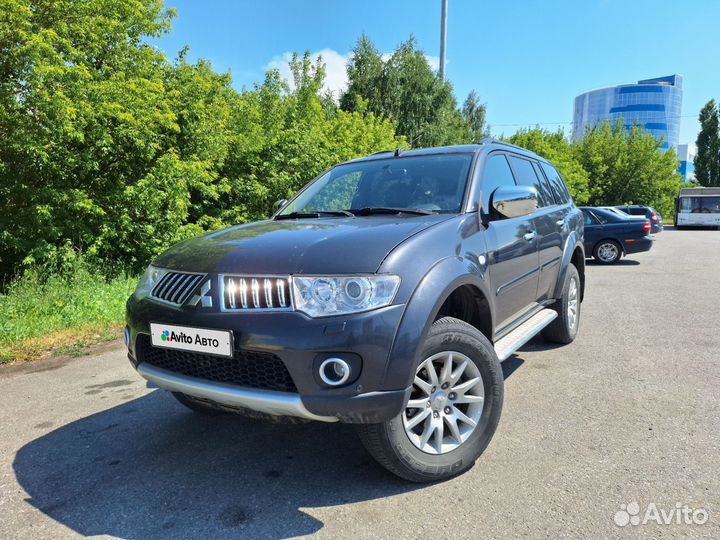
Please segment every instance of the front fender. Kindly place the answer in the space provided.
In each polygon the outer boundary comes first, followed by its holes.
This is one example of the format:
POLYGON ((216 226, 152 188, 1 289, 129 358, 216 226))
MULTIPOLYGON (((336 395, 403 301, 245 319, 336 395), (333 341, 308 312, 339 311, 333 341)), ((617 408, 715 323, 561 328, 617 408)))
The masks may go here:
MULTIPOLYGON (((422 278, 408 302, 395 337, 391 352, 388 358, 383 379, 383 388, 406 388, 412 383, 416 366, 420 360, 419 355, 423 344, 431 326, 444 302, 459 286, 470 285, 477 287, 488 300, 493 298, 489 293, 489 288, 485 278, 486 267, 471 263, 468 259, 462 259, 458 257, 449 257, 440 261, 422 278)), ((494 328, 494 321, 490 321, 490 328, 494 328)))

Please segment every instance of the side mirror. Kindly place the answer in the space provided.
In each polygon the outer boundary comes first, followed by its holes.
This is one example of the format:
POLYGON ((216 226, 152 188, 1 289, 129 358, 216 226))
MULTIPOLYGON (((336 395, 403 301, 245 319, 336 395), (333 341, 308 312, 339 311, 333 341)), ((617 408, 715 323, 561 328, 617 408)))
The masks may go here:
POLYGON ((283 199, 278 201, 275 203, 275 212, 277 212, 287 205, 288 201, 287 199, 283 199))
POLYGON ((509 218, 513 218, 531 214, 537 210, 537 205, 538 195, 536 189, 530 186, 500 186, 492 193, 492 206, 502 217, 509 218))

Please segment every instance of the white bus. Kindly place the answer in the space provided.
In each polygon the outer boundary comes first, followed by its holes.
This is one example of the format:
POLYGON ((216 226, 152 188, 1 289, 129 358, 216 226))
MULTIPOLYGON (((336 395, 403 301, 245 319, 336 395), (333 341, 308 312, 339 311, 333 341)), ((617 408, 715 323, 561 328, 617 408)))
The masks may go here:
POLYGON ((678 229, 691 226, 715 226, 720 227, 720 187, 713 187, 709 188, 682 188, 677 201, 675 223, 678 229))

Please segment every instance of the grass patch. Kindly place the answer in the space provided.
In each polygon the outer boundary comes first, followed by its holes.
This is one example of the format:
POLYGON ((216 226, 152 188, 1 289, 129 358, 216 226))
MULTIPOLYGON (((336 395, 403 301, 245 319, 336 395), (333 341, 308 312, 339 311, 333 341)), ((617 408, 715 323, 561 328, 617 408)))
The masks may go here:
POLYGON ((0 295, 0 363, 32 360, 55 353, 80 354, 83 348, 93 344, 116 339, 121 335, 125 311, 125 302, 134 289, 137 279, 124 275, 107 279, 99 272, 95 271, 79 259, 70 268, 60 272, 52 272, 45 269, 32 269, 10 284, 5 294, 0 295))

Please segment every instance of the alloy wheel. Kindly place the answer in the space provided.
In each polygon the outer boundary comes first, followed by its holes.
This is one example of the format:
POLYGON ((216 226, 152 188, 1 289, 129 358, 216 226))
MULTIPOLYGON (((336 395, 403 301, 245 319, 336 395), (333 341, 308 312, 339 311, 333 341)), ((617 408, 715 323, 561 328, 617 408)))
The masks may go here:
POLYGON ((612 243, 603 243, 598 249, 598 255, 600 259, 604 262, 612 262, 617 258, 618 254, 618 249, 616 245, 612 243))
POLYGON ((568 292, 567 306, 568 320, 569 329, 573 330, 577 324, 578 314, 578 291, 577 280, 573 277, 570 281, 568 292))
POLYGON ((410 399, 402 416, 403 424, 406 434, 415 447, 428 454, 444 454, 457 448, 471 436, 478 424, 482 414, 485 395, 483 380, 478 368, 468 356, 455 351, 443 351, 429 357, 420 364, 416 372, 410 399))

